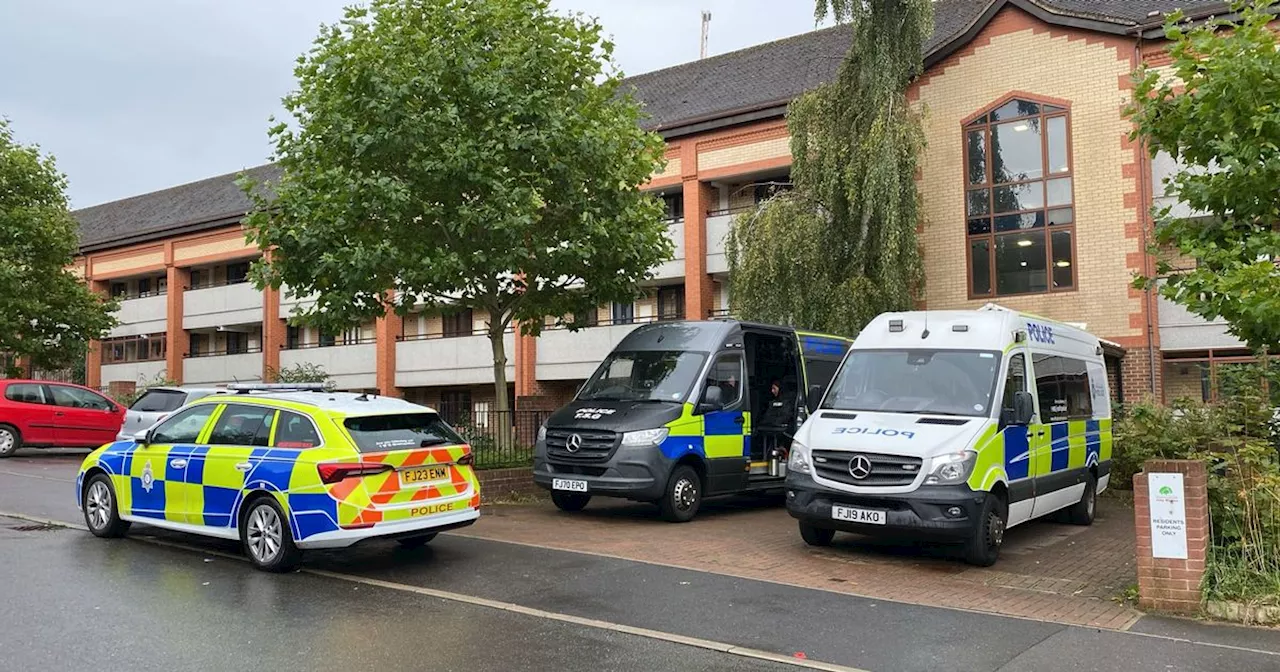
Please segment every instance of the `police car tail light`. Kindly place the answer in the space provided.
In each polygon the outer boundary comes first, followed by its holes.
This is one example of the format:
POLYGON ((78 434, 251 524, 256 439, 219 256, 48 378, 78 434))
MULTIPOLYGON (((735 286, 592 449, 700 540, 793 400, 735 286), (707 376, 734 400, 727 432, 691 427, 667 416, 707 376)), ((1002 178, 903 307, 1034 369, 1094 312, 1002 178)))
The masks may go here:
POLYGON ((467 452, 465 453, 456 460, 457 465, 469 466, 474 465, 474 454, 468 446, 467 452))
POLYGON ((321 481, 326 484, 332 484, 340 482, 348 478, 368 476, 390 471, 395 468, 389 464, 357 462, 358 463, 320 463, 317 467, 321 481))

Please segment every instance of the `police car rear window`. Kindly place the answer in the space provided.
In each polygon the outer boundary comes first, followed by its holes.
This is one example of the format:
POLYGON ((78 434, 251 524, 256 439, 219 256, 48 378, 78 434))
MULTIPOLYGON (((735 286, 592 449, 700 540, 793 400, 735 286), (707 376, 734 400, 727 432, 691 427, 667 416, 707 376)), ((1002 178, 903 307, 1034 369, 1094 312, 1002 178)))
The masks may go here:
POLYGON ((414 449, 464 443, 463 439, 435 413, 410 413, 346 418, 344 425, 354 440, 360 452, 367 453, 414 449))

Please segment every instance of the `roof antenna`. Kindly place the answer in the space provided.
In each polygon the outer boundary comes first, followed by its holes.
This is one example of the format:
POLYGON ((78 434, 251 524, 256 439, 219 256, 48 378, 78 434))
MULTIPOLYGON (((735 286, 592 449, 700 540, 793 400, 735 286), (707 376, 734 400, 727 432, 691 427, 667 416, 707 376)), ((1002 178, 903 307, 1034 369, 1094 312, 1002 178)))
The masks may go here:
POLYGON ((921 335, 922 340, 927 339, 930 334, 928 326, 928 314, 927 310, 924 311, 924 327, 923 331, 921 335))
POLYGON ((701 25, 700 56, 700 60, 707 58, 708 44, 709 24, 711 20, 711 12, 704 9, 701 13, 702 20, 701 25))

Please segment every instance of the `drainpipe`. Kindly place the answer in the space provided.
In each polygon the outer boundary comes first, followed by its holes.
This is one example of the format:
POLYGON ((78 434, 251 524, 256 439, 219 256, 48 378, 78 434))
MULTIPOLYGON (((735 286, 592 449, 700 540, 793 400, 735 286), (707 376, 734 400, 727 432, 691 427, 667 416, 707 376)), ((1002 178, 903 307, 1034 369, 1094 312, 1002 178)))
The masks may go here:
MULTIPOLYGON (((1149 180, 1150 165, 1147 157, 1149 156, 1144 139, 1139 137, 1139 155, 1137 176, 1141 207, 1140 218, 1144 276, 1150 278, 1154 275, 1154 268, 1151 262, 1151 256, 1148 252, 1150 243, 1149 233, 1154 224, 1150 219, 1153 205, 1151 190, 1153 186, 1149 180)), ((1157 359, 1155 349, 1155 328, 1154 317, 1158 308, 1156 304, 1153 288, 1149 286, 1144 290, 1146 334, 1149 374, 1149 386, 1152 396, 1158 394, 1157 385, 1157 359)), ((1143 26, 1137 26, 1132 31, 1135 37, 1134 48, 1134 60, 1135 68, 1142 63, 1143 26)))

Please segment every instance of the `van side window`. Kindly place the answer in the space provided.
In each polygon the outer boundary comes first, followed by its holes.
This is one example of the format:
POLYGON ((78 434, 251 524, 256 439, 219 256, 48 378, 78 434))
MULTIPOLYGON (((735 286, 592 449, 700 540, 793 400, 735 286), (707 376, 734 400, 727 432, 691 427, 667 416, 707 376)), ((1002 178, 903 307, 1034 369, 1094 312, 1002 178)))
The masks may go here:
POLYGON ((724 408, 733 408, 741 402, 743 394, 743 363, 742 356, 738 354, 727 354, 717 357, 708 376, 706 383, 706 388, 718 385, 721 389, 721 397, 724 408))
POLYGON ((1087 363, 1081 360, 1062 356, 1036 354, 1033 359, 1040 410, 1041 422, 1047 423, 1062 422, 1075 419, 1090 419, 1092 415, 1092 398, 1087 369, 1087 363))
POLYGON ((1016 393, 1027 390, 1025 355, 1020 353, 1010 356, 1005 382, 1001 410, 1001 425, 1009 424, 1007 419, 1014 417, 1014 398, 1016 393))

